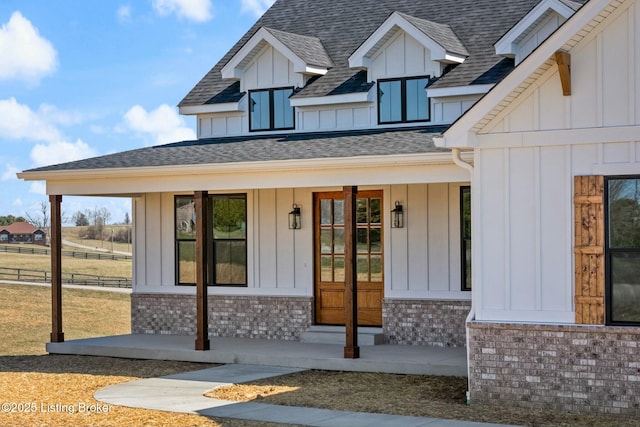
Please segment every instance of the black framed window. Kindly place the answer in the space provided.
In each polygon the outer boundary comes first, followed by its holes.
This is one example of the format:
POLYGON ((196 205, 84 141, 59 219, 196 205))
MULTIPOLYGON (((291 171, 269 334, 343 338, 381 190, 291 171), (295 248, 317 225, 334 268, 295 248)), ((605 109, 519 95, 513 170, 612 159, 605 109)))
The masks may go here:
POLYGON ((195 202, 193 196, 175 196, 175 229, 176 283, 180 285, 195 285, 196 281, 196 244, 195 225, 196 221, 195 208, 195 202))
POLYGON ((605 177, 605 256, 607 323, 623 325, 640 325, 640 176, 633 177, 605 177))
POLYGON ((430 121, 430 101, 425 90, 429 82, 429 76, 423 77, 412 77, 396 79, 387 79, 378 81, 378 121, 381 124, 392 123, 400 123, 424 121, 430 121))
MULTIPOLYGON (((246 194, 225 194, 223 195, 210 195, 209 199, 207 220, 209 255, 208 265, 209 275, 209 286, 247 286, 247 221, 246 194)), ((195 285, 196 279, 196 259, 195 226, 197 219, 195 213, 195 204, 193 196, 175 196, 176 285, 195 285)))
POLYGON ((472 257, 471 248, 471 188, 468 186, 460 187, 460 220, 461 252, 461 278, 462 276, 461 289, 464 291, 471 291, 472 277, 471 261, 472 257))
POLYGON ((290 103, 289 97, 293 94, 293 88, 278 88, 274 89, 257 90, 249 92, 249 113, 250 131, 275 130, 279 130, 294 129, 295 125, 294 118, 294 110, 290 103))

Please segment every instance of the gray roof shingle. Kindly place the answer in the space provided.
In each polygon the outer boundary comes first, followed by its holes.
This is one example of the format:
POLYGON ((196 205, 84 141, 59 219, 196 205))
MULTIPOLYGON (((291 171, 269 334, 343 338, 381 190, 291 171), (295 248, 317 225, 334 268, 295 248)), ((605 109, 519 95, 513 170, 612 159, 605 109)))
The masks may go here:
POLYGON ((344 158, 362 156, 380 156, 398 154, 412 154, 448 152, 448 149, 437 148, 433 142, 433 137, 441 134, 445 127, 441 126, 351 131, 337 131, 317 133, 300 133, 273 135, 225 137, 195 140, 143 148, 55 165, 31 169, 24 172, 40 172, 121 168, 131 168, 213 164, 325 158, 344 158))
POLYGON ((468 57, 469 53, 465 46, 459 40, 449 25, 445 24, 441 24, 407 15, 403 13, 398 13, 414 26, 432 39, 446 50, 446 51, 468 57))
POLYGON ((278 0, 180 102, 180 106, 225 102, 226 96, 220 96, 221 92, 228 90, 233 81, 221 79, 221 69, 255 33, 262 27, 293 34, 318 38, 334 64, 327 74, 313 79, 303 88, 296 93, 295 97, 312 97, 366 90, 371 87, 371 83, 366 81, 366 74, 348 67, 348 58, 394 11, 440 25, 447 25, 469 54, 465 62, 453 68, 434 83, 432 87, 450 87, 499 82, 513 67, 513 61, 496 55, 493 44, 521 18, 527 14, 540 0, 378 0, 374 2, 367 0, 278 0))
POLYGON ((308 65, 331 68, 334 64, 324 47, 320 39, 316 37, 306 36, 294 34, 265 27, 265 30, 269 32, 286 46, 308 65))

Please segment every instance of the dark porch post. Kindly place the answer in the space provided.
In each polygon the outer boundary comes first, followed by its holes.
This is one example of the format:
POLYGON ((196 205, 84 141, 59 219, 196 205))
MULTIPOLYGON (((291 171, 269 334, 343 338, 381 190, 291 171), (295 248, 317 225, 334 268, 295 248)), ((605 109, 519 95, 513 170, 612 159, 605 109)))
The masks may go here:
POLYGON ((344 295, 345 315, 346 345, 344 349, 344 358, 354 359, 359 358, 359 349, 357 341, 357 267, 356 228, 356 206, 357 186, 343 186, 344 200, 344 220, 345 230, 344 234, 345 254, 345 290, 344 295))
POLYGON ((50 342, 64 342, 64 335, 62 325, 62 288, 61 255, 61 209, 62 195, 49 195, 50 202, 51 216, 50 238, 51 250, 51 281, 52 303, 52 330, 50 336, 50 342))
POLYGON ((207 257, 207 222, 208 191, 195 191, 196 235, 196 324, 197 334, 195 344, 195 350, 210 350, 210 342, 208 336, 208 299, 207 285, 208 279, 207 268, 208 264, 207 257))

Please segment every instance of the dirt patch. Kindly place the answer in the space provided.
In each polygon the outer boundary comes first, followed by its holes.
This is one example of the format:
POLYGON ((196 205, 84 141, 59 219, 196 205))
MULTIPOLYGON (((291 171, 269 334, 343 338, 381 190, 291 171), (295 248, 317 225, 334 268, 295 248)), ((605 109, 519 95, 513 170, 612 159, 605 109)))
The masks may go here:
POLYGON ((0 417, 0 426, 50 426, 54 427, 79 426, 165 426, 172 427, 193 426, 214 427, 223 426, 227 427, 274 426, 269 423, 246 422, 237 420, 216 419, 195 415, 123 407, 99 403, 92 397, 95 392, 109 385, 144 378, 160 376, 192 370, 204 369, 213 365, 179 362, 117 359, 100 357, 78 356, 46 355, 42 356, 0 356, 0 400, 3 405, 0 417))
POLYGON ((586 416, 548 411, 536 411, 523 408, 465 405, 466 378, 454 377, 323 371, 311 370, 242 384, 223 387, 207 393, 208 397, 241 401, 259 400, 263 403, 288 406, 299 406, 365 412, 403 415, 532 426, 640 426, 640 420, 610 416, 586 416))

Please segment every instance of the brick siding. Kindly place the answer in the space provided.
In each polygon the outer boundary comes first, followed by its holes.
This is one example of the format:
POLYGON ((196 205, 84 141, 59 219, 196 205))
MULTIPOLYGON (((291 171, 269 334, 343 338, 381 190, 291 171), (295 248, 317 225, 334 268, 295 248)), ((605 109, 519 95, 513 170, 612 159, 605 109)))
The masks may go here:
POLYGON ((470 340, 470 387, 472 404, 511 405, 530 408, 551 409, 576 413, 622 414, 640 417, 640 328, 567 325, 542 325, 471 322, 469 326, 470 340))
MULTIPOLYGON (((225 296, 208 296, 209 312, 209 336, 216 336, 289 340, 298 340, 301 333, 305 331, 312 323, 312 299, 296 297, 225 296)), ((196 331, 195 321, 196 313, 195 295, 132 294, 131 302, 132 324, 132 333, 186 335, 195 335, 196 331)))
POLYGON ((466 343, 466 335, 465 322, 471 306, 470 301, 456 301, 393 299, 383 299, 383 326, 385 337, 385 341, 391 344, 420 345, 443 347, 464 347, 466 343))

